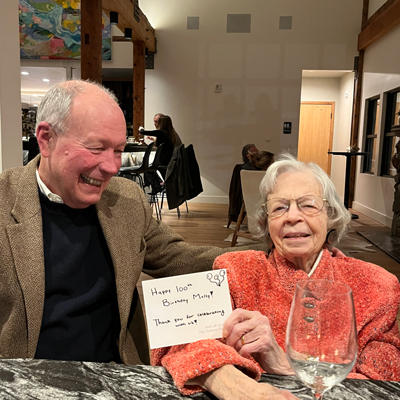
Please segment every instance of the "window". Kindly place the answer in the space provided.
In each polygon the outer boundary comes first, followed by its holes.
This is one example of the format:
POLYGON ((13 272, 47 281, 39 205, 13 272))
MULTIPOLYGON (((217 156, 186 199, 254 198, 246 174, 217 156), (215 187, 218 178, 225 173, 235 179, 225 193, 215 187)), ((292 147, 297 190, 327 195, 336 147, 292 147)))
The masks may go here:
POLYGON ((391 130, 393 125, 399 125, 400 95, 400 88, 395 91, 387 93, 387 102, 385 120, 384 134, 383 139, 382 154, 381 175, 392 176, 396 175, 396 170, 393 166, 391 160, 396 151, 395 145, 399 140, 400 138, 395 135, 391 130))
POLYGON ((367 99, 367 124, 365 141, 364 146, 364 152, 370 153, 364 157, 363 172, 370 173, 376 173, 377 137, 379 129, 379 118, 380 102, 380 98, 367 99))

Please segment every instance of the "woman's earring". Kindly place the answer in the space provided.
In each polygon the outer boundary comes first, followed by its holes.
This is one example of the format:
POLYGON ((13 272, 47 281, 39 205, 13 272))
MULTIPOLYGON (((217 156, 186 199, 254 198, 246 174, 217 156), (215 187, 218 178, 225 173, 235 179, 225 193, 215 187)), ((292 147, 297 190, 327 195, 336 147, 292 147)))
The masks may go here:
POLYGON ((327 234, 326 239, 326 243, 328 244, 332 244, 336 242, 338 237, 337 233, 335 229, 330 229, 327 234))

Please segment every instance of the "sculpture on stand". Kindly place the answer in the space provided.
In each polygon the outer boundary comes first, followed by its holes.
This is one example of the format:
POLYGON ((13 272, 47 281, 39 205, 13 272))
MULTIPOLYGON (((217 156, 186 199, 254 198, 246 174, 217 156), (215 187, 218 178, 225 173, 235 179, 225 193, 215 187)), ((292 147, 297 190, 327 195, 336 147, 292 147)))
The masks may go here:
MULTIPOLYGON (((394 178, 395 182, 394 189, 395 187, 394 200, 392 210, 393 210, 392 231, 391 229, 392 236, 400 237, 400 140, 396 144, 396 152, 393 156, 391 161, 397 172, 394 178)), ((400 137, 400 111, 396 114, 398 114, 398 124, 392 126, 391 132, 394 132, 397 137, 400 137)))

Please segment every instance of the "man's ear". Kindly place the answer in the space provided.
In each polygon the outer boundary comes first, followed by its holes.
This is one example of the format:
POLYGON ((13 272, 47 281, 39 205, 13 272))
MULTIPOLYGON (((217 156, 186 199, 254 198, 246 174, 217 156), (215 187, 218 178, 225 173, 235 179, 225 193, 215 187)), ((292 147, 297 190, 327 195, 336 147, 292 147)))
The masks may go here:
POLYGON ((37 127, 36 132, 36 136, 42 157, 49 157, 51 148, 54 146, 55 136, 54 132, 51 128, 50 124, 44 121, 41 121, 37 127))

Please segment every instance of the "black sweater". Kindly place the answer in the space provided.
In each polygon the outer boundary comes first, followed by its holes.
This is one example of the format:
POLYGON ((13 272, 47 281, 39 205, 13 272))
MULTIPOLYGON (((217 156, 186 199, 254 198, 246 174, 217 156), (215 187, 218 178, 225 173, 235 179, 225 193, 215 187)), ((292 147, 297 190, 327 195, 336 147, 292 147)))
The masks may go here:
POLYGON ((65 205, 52 202, 40 192, 43 226, 45 273, 45 300, 42 324, 35 358, 66 360, 107 362, 112 361, 120 362, 117 343, 120 327, 114 270, 109 250, 96 214, 95 205, 84 209, 72 209, 65 205))

